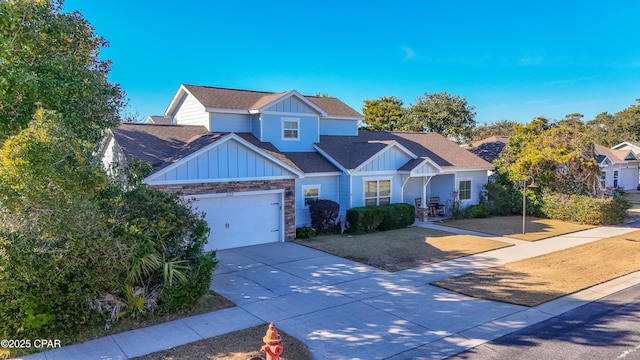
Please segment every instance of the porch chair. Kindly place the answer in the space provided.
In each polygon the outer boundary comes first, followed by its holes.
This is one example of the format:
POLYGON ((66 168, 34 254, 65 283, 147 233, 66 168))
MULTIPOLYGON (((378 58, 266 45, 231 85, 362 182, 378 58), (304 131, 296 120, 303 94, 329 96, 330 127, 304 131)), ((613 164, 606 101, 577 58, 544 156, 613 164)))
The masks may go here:
POLYGON ((440 198, 437 196, 433 196, 435 197, 429 197, 429 201, 428 203, 429 207, 429 211, 430 211, 432 216, 438 215, 443 216, 445 216, 445 204, 444 204, 440 202, 440 198))
POLYGON ((422 199, 419 197, 418 197, 414 199, 415 205, 415 216, 416 218, 420 218, 420 211, 422 199))

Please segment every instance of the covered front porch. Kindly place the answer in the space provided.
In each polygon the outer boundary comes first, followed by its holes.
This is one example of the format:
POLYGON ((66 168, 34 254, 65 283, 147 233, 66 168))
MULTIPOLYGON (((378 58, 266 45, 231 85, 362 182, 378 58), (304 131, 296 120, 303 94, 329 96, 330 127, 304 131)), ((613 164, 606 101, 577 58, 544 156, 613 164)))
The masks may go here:
POLYGON ((403 194, 403 202, 416 205, 416 217, 421 221, 426 221, 432 218, 440 218, 450 216, 452 206, 457 196, 455 184, 456 177, 455 174, 420 174, 420 176, 408 176, 404 179, 403 194))

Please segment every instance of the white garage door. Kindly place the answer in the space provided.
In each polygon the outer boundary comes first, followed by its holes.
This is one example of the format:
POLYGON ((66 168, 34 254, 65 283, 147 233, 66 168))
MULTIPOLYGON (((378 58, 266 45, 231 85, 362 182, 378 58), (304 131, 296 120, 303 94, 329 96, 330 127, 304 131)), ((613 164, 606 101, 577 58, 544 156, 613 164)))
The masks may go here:
POLYGON ((218 197, 198 198, 194 204, 198 210, 205 212, 205 218, 211 229, 206 250, 225 249, 260 244, 280 241, 282 232, 281 209, 281 193, 271 193, 254 195, 248 193, 241 195, 218 197))

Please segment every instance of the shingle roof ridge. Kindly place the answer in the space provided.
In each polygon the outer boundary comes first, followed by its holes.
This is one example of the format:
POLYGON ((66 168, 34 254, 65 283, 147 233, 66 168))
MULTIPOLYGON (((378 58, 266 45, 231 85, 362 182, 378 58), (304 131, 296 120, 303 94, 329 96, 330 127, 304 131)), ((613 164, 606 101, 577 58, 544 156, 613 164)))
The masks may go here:
POLYGON ((232 88, 226 87, 212 86, 206 85, 186 84, 182 84, 183 86, 188 87, 188 86, 205 88, 223 90, 238 91, 243 92, 247 92, 263 94, 267 95, 270 94, 286 93, 287 91, 276 92, 270 91, 255 90, 245 89, 232 88))

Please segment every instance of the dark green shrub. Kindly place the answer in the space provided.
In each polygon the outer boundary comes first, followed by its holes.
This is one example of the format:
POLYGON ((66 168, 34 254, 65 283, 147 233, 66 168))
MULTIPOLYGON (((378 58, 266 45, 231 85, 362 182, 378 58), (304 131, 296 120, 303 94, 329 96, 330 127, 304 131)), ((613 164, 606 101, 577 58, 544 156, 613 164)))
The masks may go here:
POLYGON ((296 229, 296 238, 301 239, 308 239, 316 236, 316 234, 315 230, 311 227, 307 226, 303 226, 296 229))
POLYGON ((309 208, 311 219, 311 225, 318 235, 319 234, 333 233, 335 227, 336 219, 338 218, 339 210, 339 204, 331 200, 321 199, 310 204, 309 208))
POLYGON ((375 206, 358 207, 347 210, 346 218, 348 225, 348 232, 354 234, 359 234, 368 233, 381 230, 389 230, 403 228, 413 224, 415 217, 415 206, 408 204, 387 204, 389 205, 375 206))
POLYGON ((553 219, 576 222, 584 224, 597 225, 617 224, 623 221, 626 216, 626 211, 630 206, 623 196, 614 197, 596 198, 584 195, 548 194, 543 197, 543 203, 541 209, 542 213, 549 218, 553 219))
POLYGON ((380 227, 384 219, 385 213, 380 207, 372 206, 366 207, 358 207, 347 210, 346 214, 346 218, 348 225, 348 232, 352 234, 360 234, 374 232, 380 227))
POLYGON ((522 193, 515 188, 512 183, 489 182, 484 185, 486 196, 486 200, 484 203, 490 210, 493 215, 504 216, 521 213, 522 207, 522 193))
POLYGON ((486 206, 479 204, 474 204, 476 205, 471 205, 454 213, 454 218, 461 218, 465 219, 478 218, 487 218, 491 216, 491 210, 486 206))
POLYGON ((390 230, 403 228, 412 225, 415 220, 415 207, 412 205, 404 203, 399 203, 395 204, 389 204, 380 206, 384 213, 383 221, 378 230, 390 230))

